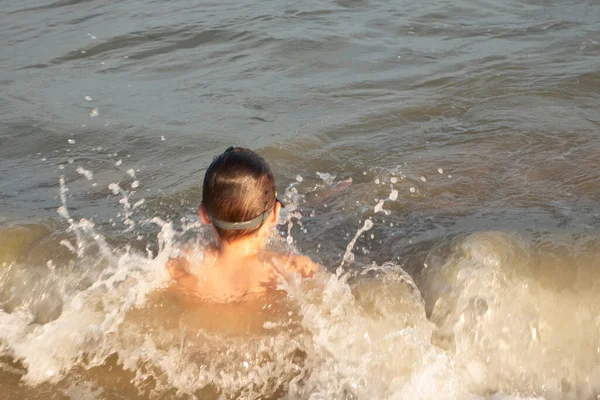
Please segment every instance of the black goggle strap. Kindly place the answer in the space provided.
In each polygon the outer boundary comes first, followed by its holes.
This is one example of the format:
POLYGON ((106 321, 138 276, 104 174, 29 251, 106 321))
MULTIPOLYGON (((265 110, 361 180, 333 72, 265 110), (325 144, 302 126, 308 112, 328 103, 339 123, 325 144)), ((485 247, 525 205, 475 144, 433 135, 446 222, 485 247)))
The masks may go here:
POLYGON ((231 222, 219 220, 209 215, 209 217, 213 225, 225 230, 238 230, 251 229, 256 227, 261 226, 271 213, 273 209, 271 208, 264 213, 255 218, 247 221, 237 222, 231 222))

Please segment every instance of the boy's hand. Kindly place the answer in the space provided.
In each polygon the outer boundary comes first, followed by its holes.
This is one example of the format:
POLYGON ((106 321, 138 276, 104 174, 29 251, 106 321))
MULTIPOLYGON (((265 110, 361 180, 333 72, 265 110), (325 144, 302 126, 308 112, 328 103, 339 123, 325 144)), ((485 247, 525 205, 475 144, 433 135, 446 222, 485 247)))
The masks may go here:
POLYGON ((313 262, 309 257, 305 256, 295 256, 292 262, 291 266, 294 271, 300 273, 303 278, 312 277, 318 270, 322 268, 321 266, 313 262))

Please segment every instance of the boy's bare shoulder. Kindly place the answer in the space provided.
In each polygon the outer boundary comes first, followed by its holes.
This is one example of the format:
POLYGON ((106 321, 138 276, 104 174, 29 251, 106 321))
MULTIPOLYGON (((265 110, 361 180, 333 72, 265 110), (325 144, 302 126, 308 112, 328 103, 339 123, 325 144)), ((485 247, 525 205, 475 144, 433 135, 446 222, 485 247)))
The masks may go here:
POLYGON ((212 259, 214 255, 212 251, 205 251, 203 256, 199 253, 197 249, 185 249, 176 256, 169 258, 166 263, 167 269, 172 279, 187 288, 197 288, 200 281, 199 277, 206 264, 208 259, 212 259))
POLYGON ((285 253, 271 252, 269 255, 272 260, 276 261, 275 264, 280 273, 286 275, 292 273, 298 273, 303 277, 312 277, 317 272, 323 268, 323 267, 313 261, 307 256, 290 253, 285 253))

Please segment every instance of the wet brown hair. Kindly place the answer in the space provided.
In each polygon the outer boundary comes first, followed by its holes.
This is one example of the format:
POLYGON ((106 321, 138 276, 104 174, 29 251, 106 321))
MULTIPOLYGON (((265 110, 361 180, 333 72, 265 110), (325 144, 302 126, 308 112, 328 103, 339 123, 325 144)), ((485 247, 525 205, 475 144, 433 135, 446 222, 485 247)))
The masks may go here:
MULTIPOLYGON (((230 147, 210 164, 205 174, 203 185, 202 203, 208 215, 221 221, 234 222, 241 222, 251 220, 272 209, 276 202, 276 188, 274 178, 266 161, 251 149, 236 147, 230 147)), ((230 241, 256 233, 264 223, 252 228, 235 230, 225 229, 213 225, 221 239, 230 241)))

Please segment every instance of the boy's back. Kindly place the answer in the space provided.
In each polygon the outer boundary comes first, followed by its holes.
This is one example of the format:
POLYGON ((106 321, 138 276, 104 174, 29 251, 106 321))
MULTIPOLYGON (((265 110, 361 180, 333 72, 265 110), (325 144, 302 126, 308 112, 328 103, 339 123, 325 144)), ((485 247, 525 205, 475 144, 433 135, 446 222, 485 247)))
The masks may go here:
POLYGON ((319 268, 308 257, 274 252, 265 252, 262 256, 254 255, 239 257, 231 257, 219 255, 217 250, 209 250, 200 262, 190 261, 194 258, 188 255, 170 260, 168 266, 170 274, 177 283, 177 289, 200 299, 217 302, 227 302, 243 300, 245 296, 273 291, 277 289, 279 277, 288 277, 294 274, 298 274, 303 277, 311 277, 319 268))

